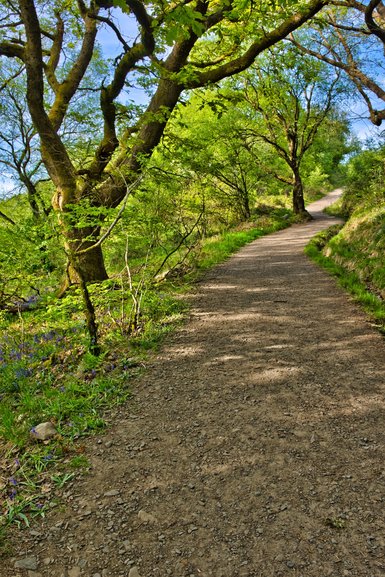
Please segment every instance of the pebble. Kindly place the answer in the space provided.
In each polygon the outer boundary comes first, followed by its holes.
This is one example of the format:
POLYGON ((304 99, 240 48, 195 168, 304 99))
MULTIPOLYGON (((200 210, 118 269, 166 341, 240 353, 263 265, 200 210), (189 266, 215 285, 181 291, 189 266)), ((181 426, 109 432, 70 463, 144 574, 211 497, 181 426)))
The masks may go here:
POLYGON ((25 569, 29 570, 36 571, 38 567, 37 560, 38 559, 34 556, 30 556, 32 557, 26 557, 22 559, 17 560, 14 564, 15 568, 25 569))
POLYGON ((29 570, 28 573, 28 577, 42 577, 42 574, 39 572, 29 570))
POLYGON ((110 497, 119 495, 120 491, 117 489, 112 489, 112 490, 105 492, 103 496, 106 497, 110 497))
POLYGON ((144 510, 140 510, 138 513, 138 517, 142 522, 155 523, 156 521, 156 520, 155 516, 150 513, 149 513, 144 510))
POLYGON ((31 429, 30 434, 33 439, 38 440, 45 441, 53 437, 57 434, 57 431, 51 422, 45 422, 39 424, 31 429))
POLYGON ((139 573, 138 568, 135 566, 131 568, 129 572, 129 577, 141 577, 139 573))
POLYGON ((127 552, 131 550, 131 545, 129 540, 124 540, 122 544, 126 552, 127 552))
POLYGON ((81 569, 79 566, 75 566, 68 570, 68 577, 80 577, 81 573, 81 569))

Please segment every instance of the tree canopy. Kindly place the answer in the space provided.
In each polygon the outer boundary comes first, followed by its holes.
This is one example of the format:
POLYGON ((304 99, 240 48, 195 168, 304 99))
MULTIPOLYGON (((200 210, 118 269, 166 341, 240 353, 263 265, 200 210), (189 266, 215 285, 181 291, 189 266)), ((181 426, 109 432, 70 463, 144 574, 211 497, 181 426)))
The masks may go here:
MULTIPOLYGON (((287 36, 320 11, 325 4, 325 0, 291 2, 268 0, 258 3, 242 0, 198 0, 173 2, 129 0, 58 1, 47 3, 40 0, 21 0, 17 3, 3 0, 0 7, 1 22, 0 55, 14 62, 13 70, 5 84, 11 84, 16 69, 25 78, 26 98, 33 125, 40 139, 42 160, 55 188, 53 204, 56 211, 62 214, 61 221, 70 260, 69 283, 81 273, 86 280, 104 279, 106 275, 100 244, 95 244, 100 232, 100 225, 77 226, 76 219, 66 216, 74 206, 85 201, 89 206, 114 207, 124 199, 128 188, 142 171, 145 160, 159 142, 169 118, 183 91, 209 85, 247 69, 262 52, 287 36), (63 136, 65 123, 79 95, 85 95, 98 90, 100 98, 95 114, 100 115, 102 130, 93 134, 87 159, 78 167, 63 136), (122 46, 120 55, 109 62, 105 74, 99 76, 99 84, 90 88, 87 84, 87 76, 97 53, 97 33, 102 26, 107 26, 122 46), (145 111, 133 117, 129 114, 122 120, 122 94, 139 77, 151 87, 151 98, 145 111), (131 17, 138 31, 137 37, 133 39, 119 27, 119 17, 122 11, 131 17)), ((88 132, 89 118, 77 119, 84 126, 83 133, 88 132)))

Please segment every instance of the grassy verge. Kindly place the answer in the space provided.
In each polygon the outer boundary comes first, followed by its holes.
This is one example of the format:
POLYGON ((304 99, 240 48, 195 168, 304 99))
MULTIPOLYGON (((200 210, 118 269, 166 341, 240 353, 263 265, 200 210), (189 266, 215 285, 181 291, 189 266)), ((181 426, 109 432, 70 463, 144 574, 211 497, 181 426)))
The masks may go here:
POLYGON ((324 211, 326 214, 339 218, 346 219, 347 217, 343 207, 343 197, 341 197, 341 198, 331 205, 325 208, 324 211))
MULTIPOLYGON (((353 270, 349 270, 344 266, 331 257, 324 254, 324 249, 328 243, 338 234, 341 229, 342 225, 335 225, 315 236, 306 247, 305 252, 311 259, 338 279, 338 284, 353 296, 355 301, 360 304, 373 320, 375 325, 382 334, 385 334, 385 301, 378 295, 374 293, 372 288, 362 278, 359 274, 353 270)), ((346 254, 346 262, 352 255, 346 254)))
POLYGON ((205 270, 221 262, 242 246, 261 236, 288 226, 290 222, 287 209, 282 208, 258 218, 257 226, 251 224, 204 241, 190 257, 187 274, 156 285, 147 282, 143 271, 134 279, 127 281, 114 279, 89 287, 96 308, 102 352, 102 356, 96 357, 88 353, 81 299, 78 291, 73 291, 59 301, 50 296, 33 310, 14 315, 0 311, 0 410, 0 498, 1 506, 0 529, 0 543, 10 525, 27 526, 57 504, 58 490, 90 466, 83 454, 82 440, 84 436, 101 432, 108 424, 109 415, 114 407, 128 401, 133 381, 143 369, 148 351, 156 348, 163 339, 183 318, 187 307, 183 297, 193 281, 200 277, 205 270), (51 422, 57 433, 47 441, 37 441, 34 434, 37 424, 51 422))

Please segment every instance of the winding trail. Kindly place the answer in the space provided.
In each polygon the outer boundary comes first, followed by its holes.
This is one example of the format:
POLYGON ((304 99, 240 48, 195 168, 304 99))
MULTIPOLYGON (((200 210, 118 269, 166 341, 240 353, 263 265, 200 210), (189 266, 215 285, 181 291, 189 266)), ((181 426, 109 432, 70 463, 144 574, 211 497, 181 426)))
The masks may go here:
POLYGON ((303 254, 304 246, 315 233, 334 222, 320 211, 338 195, 338 190, 308 208, 317 219, 252 242, 223 264, 210 271, 192 298, 191 319, 167 341, 136 386, 133 400, 115 417, 107 436, 87 441, 86 451, 93 465, 92 474, 64 488, 63 499, 68 505, 20 537, 16 556, 0 572, 0 576, 59 577, 256 577, 288 576, 303 577, 379 577, 385 575, 385 341, 370 325, 366 317, 326 273, 316 267, 303 254), (16 559, 35 558, 35 570, 14 569, 16 559))

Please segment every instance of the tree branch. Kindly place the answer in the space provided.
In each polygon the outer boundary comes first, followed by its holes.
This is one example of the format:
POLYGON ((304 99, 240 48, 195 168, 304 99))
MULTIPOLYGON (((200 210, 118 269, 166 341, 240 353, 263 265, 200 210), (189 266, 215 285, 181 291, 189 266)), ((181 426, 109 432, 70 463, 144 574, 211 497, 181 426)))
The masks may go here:
POLYGON ((42 147, 42 154, 52 180, 59 189, 64 204, 72 201, 75 188, 75 176, 73 167, 66 150, 60 138, 55 131, 45 110, 43 72, 43 57, 39 22, 33 0, 20 0, 20 7, 27 40, 25 54, 25 62, 27 74, 27 100, 32 119, 40 136, 42 147))
POLYGON ((12 42, 1 42, 0 45, 0 55, 3 56, 14 58, 18 58, 23 61, 24 59, 25 51, 24 47, 12 42))
POLYGON ((260 53, 272 46, 298 28, 321 10, 328 2, 328 0, 311 0, 300 12, 289 17, 283 23, 273 30, 265 34, 266 35, 253 43, 243 55, 233 60, 214 69, 205 72, 197 73, 196 78, 186 83, 185 87, 190 89, 204 86, 218 81, 247 69, 254 61, 260 53))
POLYGON ((16 224, 15 221, 14 221, 4 213, 1 210, 0 212, 0 217, 10 223, 10 224, 14 225, 16 224))
POLYGON ((381 0, 371 0, 366 8, 365 13, 365 21, 368 28, 370 32, 376 36, 385 44, 385 30, 378 25, 375 21, 373 17, 373 13, 376 8, 381 4, 381 0))

